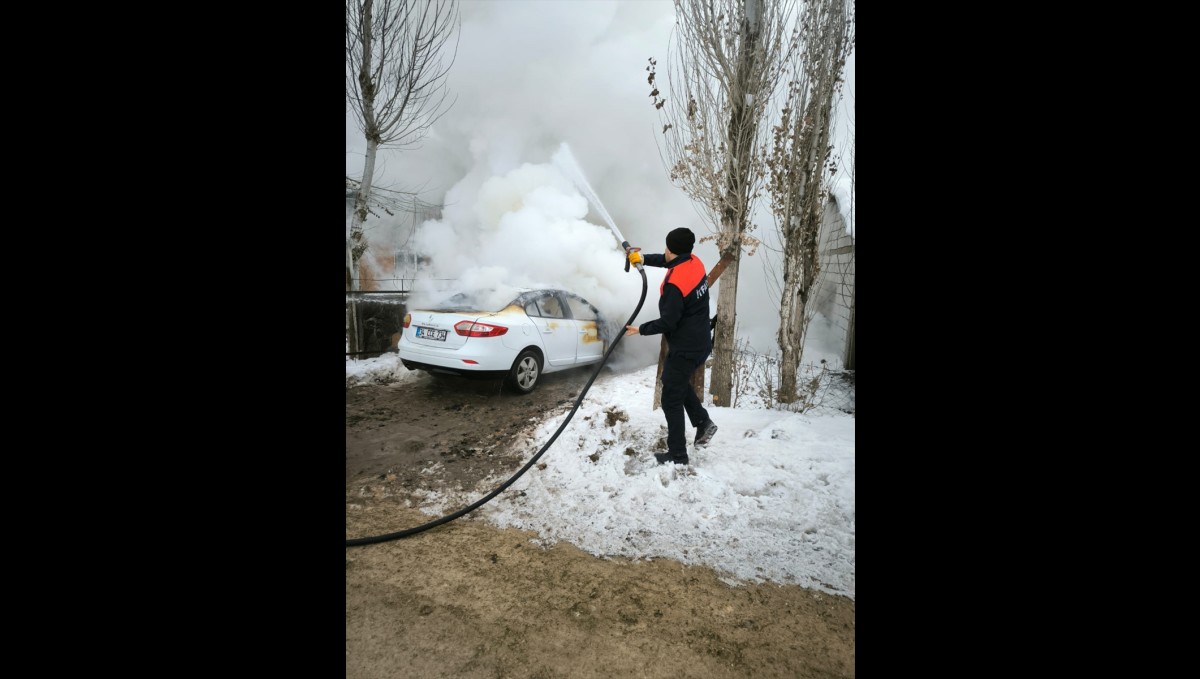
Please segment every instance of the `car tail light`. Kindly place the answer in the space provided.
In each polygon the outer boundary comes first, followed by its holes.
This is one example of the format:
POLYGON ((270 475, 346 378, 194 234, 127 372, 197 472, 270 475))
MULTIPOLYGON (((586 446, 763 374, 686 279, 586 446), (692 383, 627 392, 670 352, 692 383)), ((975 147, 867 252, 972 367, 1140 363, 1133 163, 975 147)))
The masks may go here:
POLYGON ((507 327, 503 326, 486 324, 469 321, 461 321, 454 326, 455 331, 459 336, 474 337, 494 337, 502 335, 508 331, 507 327))
POLYGON ((403 328, 407 329, 410 327, 411 319, 412 318, 411 313, 406 313, 403 318, 403 328))

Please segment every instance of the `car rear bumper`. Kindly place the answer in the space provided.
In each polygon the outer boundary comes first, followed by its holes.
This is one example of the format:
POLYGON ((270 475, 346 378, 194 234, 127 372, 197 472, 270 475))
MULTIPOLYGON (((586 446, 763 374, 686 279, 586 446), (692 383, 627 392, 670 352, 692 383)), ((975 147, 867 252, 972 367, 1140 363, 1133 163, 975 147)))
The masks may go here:
MULTIPOLYGON (((407 365, 408 363, 419 364, 433 368, 442 368, 460 374, 475 372, 506 372, 512 368, 510 358, 497 356, 490 352, 472 351, 473 347, 471 342, 453 351, 430 348, 410 342, 407 337, 402 337, 398 344, 398 352, 402 361, 407 365), (476 363, 466 363, 467 359, 476 363)), ((480 341, 479 346, 485 345, 480 341)))
POLYGON ((401 359, 402 363, 407 370, 420 370, 432 373, 454 375, 471 379, 502 379, 508 375, 508 371, 476 370, 467 370, 451 367, 447 367, 416 361, 401 359))

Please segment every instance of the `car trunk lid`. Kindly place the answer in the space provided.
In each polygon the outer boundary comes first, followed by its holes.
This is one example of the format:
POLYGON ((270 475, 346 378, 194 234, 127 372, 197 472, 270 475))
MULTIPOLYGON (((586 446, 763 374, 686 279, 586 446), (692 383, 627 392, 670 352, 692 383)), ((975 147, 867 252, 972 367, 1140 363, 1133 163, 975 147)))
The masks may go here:
POLYGON ((411 314, 410 327, 405 331, 409 340, 417 345, 455 350, 464 346, 470 338, 456 333, 454 326, 464 320, 473 322, 480 318, 489 315, 470 311, 450 312, 431 310, 413 310, 411 314))

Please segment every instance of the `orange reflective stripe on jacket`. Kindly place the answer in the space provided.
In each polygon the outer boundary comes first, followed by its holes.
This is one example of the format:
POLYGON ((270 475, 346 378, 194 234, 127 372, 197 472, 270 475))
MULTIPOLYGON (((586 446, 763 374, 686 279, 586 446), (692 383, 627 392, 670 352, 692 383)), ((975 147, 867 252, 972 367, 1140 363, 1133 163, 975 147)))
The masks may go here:
POLYGON ((676 266, 669 268, 667 273, 660 287, 660 297, 665 289, 665 285, 669 282, 679 288, 685 299, 705 278, 705 270, 703 264, 696 255, 692 254, 690 260, 683 262, 676 266))

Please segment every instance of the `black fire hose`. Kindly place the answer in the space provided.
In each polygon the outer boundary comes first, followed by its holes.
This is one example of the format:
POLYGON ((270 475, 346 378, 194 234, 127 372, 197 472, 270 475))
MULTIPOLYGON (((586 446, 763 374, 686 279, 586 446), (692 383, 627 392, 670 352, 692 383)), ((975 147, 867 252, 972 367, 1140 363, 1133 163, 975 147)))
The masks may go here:
POLYGON ((588 390, 611 355, 625 334, 625 326, 632 324, 642 307, 647 293, 648 282, 644 269, 639 262, 637 267, 642 277, 642 293, 637 306, 627 322, 620 327, 617 336, 577 398, 573 407, 564 421, 540 450, 514 475, 486 496, 465 508, 427 523, 408 529, 381 535, 349 539, 345 540, 347 547, 371 544, 407 537, 446 523, 465 515, 485 504, 507 488, 532 467, 557 439, 570 421, 581 404, 588 390))

